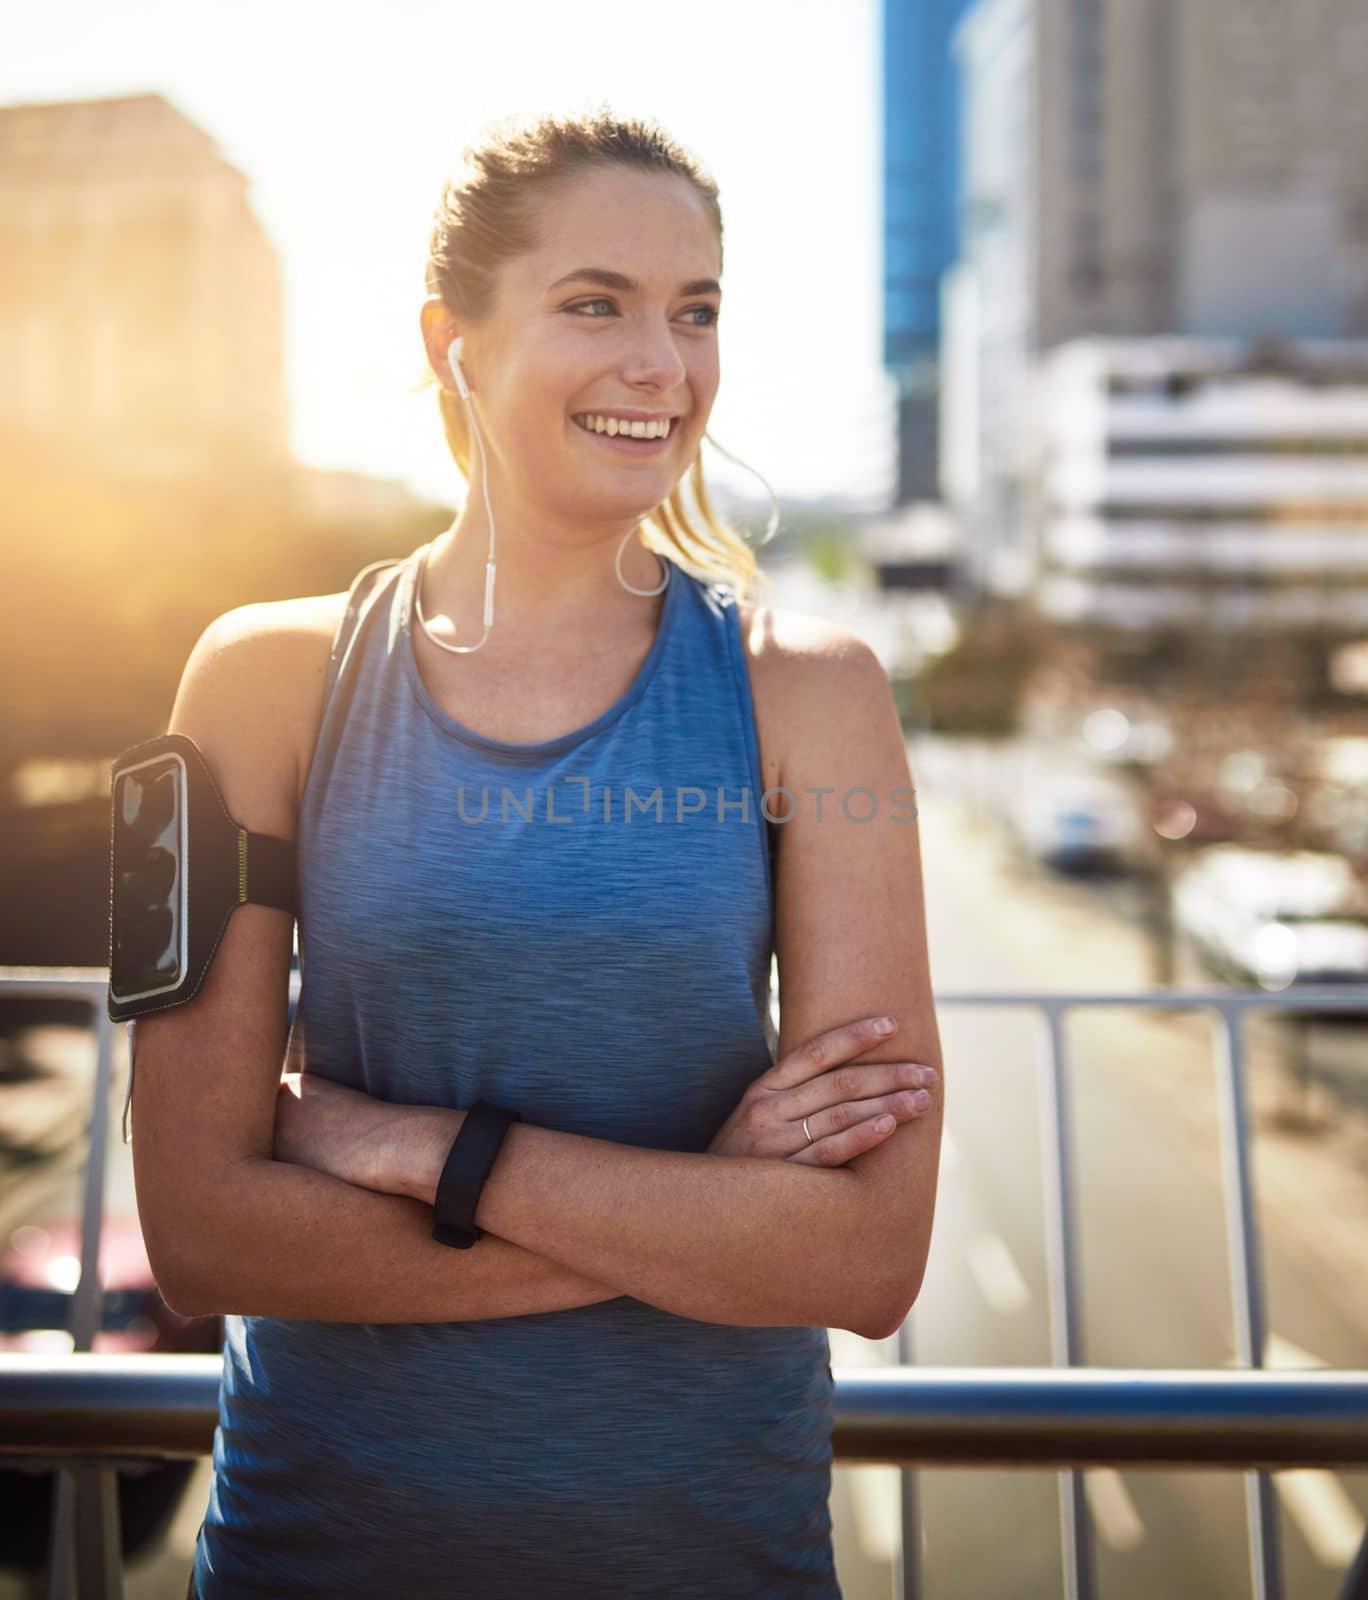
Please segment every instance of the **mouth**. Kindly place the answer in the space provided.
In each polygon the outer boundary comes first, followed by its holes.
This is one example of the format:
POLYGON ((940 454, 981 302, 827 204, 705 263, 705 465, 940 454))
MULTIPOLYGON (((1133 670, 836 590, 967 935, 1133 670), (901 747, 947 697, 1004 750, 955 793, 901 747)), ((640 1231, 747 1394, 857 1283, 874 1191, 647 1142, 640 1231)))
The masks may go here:
POLYGON ((620 418, 609 414, 582 413, 572 415, 571 419, 579 430, 589 435, 602 445, 622 453, 648 455, 662 453, 673 439, 680 418, 670 415, 649 420, 620 418))

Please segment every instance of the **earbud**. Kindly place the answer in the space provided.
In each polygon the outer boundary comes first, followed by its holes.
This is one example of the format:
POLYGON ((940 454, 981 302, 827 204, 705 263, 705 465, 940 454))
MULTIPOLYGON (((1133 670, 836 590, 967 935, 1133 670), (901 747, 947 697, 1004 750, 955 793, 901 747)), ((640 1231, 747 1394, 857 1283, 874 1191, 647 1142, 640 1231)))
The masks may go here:
POLYGON ((460 362, 464 342, 462 336, 454 339, 448 347, 447 356, 450 369, 460 394, 465 399, 469 400, 469 389, 460 362))

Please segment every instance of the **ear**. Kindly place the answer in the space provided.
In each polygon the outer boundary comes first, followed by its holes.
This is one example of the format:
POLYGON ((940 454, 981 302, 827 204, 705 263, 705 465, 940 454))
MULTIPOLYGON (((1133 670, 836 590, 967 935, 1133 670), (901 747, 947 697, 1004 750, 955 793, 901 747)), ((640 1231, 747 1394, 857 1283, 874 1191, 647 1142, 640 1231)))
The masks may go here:
POLYGON ((440 298, 431 297, 424 302, 420 311, 420 327, 429 364, 444 389, 455 392, 447 353, 452 340, 464 336, 465 328, 440 298))

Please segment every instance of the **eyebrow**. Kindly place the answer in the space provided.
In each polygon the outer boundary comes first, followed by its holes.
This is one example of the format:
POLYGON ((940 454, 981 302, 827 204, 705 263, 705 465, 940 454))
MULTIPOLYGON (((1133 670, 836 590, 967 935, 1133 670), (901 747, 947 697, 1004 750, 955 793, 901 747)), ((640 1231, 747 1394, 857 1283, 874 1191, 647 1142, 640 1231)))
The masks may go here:
MULTIPOLYGON (((603 286, 629 292, 640 287, 635 281, 620 273, 606 269, 582 268, 568 273, 549 286, 548 293, 573 280, 587 280, 603 286)), ((721 285, 715 278, 703 278, 681 284, 680 292, 684 294, 721 293, 721 285)))

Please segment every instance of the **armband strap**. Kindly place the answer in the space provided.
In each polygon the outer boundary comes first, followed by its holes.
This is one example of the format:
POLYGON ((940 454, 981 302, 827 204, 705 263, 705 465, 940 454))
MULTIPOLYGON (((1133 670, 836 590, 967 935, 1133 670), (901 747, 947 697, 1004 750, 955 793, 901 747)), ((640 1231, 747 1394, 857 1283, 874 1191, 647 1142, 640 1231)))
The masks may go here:
POLYGON ((296 842, 239 828, 239 903, 255 903, 271 906, 295 916, 297 911, 296 842))

